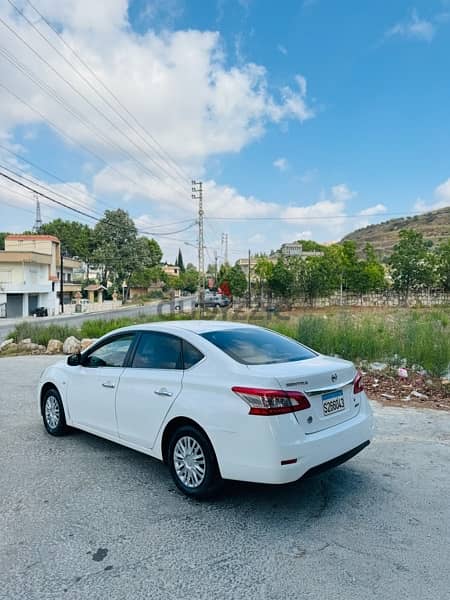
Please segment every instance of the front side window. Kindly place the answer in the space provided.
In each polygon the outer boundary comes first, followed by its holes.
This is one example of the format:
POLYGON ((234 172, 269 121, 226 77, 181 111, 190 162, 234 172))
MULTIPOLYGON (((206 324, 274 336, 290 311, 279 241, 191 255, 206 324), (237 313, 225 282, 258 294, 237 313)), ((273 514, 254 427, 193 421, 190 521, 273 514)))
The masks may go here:
POLYGON ((263 329, 242 327, 237 329, 213 331, 201 334, 202 336, 238 362, 248 365, 257 365, 290 362, 313 358, 316 354, 296 341, 273 332, 263 329))
POLYGON ((83 365, 89 367, 124 367, 125 359, 134 338, 134 334, 130 334, 115 338, 111 341, 106 343, 89 354, 83 362, 83 365))
POLYGON ((160 332, 146 332, 141 335, 132 364, 132 368, 161 369, 182 369, 182 347, 180 338, 160 332))

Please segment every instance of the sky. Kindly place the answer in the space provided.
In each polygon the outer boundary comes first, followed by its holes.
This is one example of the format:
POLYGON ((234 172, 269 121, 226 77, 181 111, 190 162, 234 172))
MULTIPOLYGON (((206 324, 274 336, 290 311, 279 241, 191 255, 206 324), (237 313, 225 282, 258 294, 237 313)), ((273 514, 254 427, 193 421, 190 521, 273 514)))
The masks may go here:
MULTIPOLYGON (((44 222, 59 217, 94 224, 106 209, 127 209, 141 233, 157 238, 167 262, 173 262, 180 247, 186 262, 197 262, 197 200, 192 197, 191 180, 203 181, 206 263, 223 260, 222 233, 228 233, 229 262, 254 252, 266 252, 301 238, 333 243, 354 229, 402 215, 409 215, 450 205, 450 87, 448 61, 450 54, 450 0, 381 1, 357 0, 209 0, 0 0, 0 172, 85 214, 74 212, 40 196, 44 222)), ((36 194, 0 176, 0 231, 20 232, 33 226, 36 194)))

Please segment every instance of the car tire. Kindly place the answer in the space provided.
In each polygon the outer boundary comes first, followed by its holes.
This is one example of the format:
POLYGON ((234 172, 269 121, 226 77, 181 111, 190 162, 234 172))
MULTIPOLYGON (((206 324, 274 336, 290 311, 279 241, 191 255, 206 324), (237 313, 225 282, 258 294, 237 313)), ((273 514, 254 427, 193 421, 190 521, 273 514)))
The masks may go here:
POLYGON ((64 409, 60 395, 56 388, 50 388, 44 393, 42 401, 42 414, 44 425, 48 433, 54 436, 61 436, 67 434, 69 429, 66 423, 64 409))
POLYGON ((175 483, 179 490, 189 497, 197 499, 203 499, 212 497, 219 491, 223 484, 213 447, 205 434, 199 429, 193 426, 185 425, 177 429, 170 440, 168 451, 168 463, 170 472, 175 483))

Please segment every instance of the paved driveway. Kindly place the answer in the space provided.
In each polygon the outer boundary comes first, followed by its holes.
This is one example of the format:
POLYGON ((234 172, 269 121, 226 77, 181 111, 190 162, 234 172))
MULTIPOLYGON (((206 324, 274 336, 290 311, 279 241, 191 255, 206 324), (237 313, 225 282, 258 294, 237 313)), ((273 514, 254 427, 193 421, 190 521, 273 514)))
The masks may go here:
POLYGON ((431 411, 376 407, 378 434, 376 441, 364 452, 341 467, 313 479, 282 487, 230 483, 219 500, 203 504, 185 498, 176 491, 164 466, 157 461, 82 432, 58 439, 49 437, 40 424, 33 393, 40 372, 54 357, 0 358, 0 597, 7 599, 106 599, 110 600, 171 599, 250 599, 447 600, 450 588, 450 415, 431 411))

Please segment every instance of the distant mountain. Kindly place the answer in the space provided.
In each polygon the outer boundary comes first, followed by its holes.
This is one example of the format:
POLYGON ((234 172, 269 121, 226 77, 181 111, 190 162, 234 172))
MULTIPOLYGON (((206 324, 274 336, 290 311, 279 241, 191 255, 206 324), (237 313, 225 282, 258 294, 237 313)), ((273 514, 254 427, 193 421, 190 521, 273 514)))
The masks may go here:
POLYGON ((342 241, 352 240, 357 243, 358 252, 362 251, 366 243, 371 243, 375 249, 380 258, 386 257, 390 255, 394 246, 397 242, 399 238, 399 231, 403 229, 413 229, 422 233, 426 239, 432 240, 433 244, 438 244, 450 237, 450 206, 442 209, 410 217, 393 219, 377 224, 368 226, 357 230, 345 236, 342 241))

